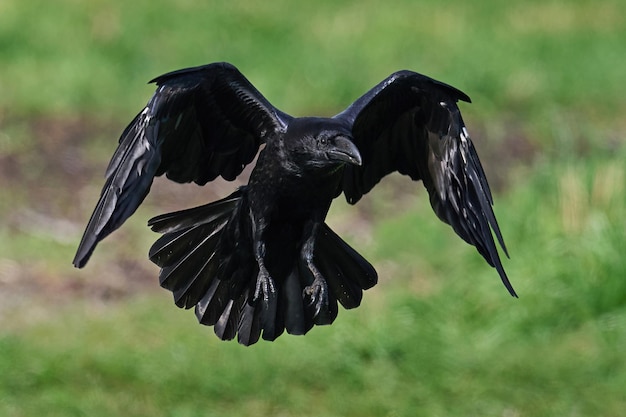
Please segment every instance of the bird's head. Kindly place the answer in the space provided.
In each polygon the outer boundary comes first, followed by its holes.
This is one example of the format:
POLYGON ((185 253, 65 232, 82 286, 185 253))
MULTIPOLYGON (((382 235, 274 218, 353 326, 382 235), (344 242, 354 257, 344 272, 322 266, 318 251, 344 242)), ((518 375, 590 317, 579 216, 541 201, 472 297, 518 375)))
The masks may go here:
POLYGON ((362 165, 362 157, 352 138, 350 130, 346 128, 332 119, 320 118, 302 118, 293 120, 288 129, 284 138, 284 148, 298 165, 312 169, 321 168, 339 167, 345 164, 362 165))

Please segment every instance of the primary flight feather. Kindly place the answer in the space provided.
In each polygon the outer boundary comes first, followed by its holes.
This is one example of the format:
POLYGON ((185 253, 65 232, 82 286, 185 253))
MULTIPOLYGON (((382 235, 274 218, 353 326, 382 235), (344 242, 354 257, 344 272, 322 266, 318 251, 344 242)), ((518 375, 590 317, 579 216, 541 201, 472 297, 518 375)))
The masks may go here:
POLYGON ((160 284, 172 292, 177 306, 194 309, 200 323, 213 326, 217 336, 225 340, 236 337, 245 346, 262 339, 273 340, 284 332, 303 335, 315 325, 331 324, 337 315, 339 302, 345 309, 359 306, 363 291, 377 284, 377 273, 373 267, 324 223, 332 200, 342 194, 353 205, 385 176, 396 171, 425 184, 434 212, 493 266, 511 295, 516 296, 501 263, 493 234, 506 254, 506 248, 492 208, 493 201, 487 180, 456 103, 469 97, 453 87, 409 70, 392 74, 334 117, 293 117, 273 107, 235 67, 226 63, 216 63, 172 72, 153 79, 158 88, 146 106, 122 133, 119 144, 108 166, 102 194, 89 221, 73 262, 76 267, 84 267, 99 241, 122 225, 144 200, 155 177, 163 174, 177 183, 193 182, 203 185, 219 176, 232 181, 259 155, 248 182, 227 197, 203 206, 159 216, 148 221, 152 229, 163 234, 150 249, 149 258, 160 267, 160 284))

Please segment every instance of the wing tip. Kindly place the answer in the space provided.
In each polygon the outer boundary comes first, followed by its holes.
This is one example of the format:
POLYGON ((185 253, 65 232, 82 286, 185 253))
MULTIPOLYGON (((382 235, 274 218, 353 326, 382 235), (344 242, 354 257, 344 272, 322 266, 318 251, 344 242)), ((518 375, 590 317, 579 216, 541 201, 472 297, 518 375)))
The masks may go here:
POLYGON ((513 298, 515 298, 519 299, 519 297, 518 295, 510 283, 511 282, 506 282, 505 285, 510 294, 513 298))
POLYGON ((509 279, 499 258, 500 257, 496 257, 495 262, 496 260, 495 267, 495 268, 499 274, 502 282, 505 287, 508 291, 511 296, 515 298, 519 298, 519 297, 512 285, 509 279))
POLYGON ((94 243, 89 245, 80 245, 72 262, 72 265, 76 268, 81 269, 86 265, 95 249, 96 244, 94 243))

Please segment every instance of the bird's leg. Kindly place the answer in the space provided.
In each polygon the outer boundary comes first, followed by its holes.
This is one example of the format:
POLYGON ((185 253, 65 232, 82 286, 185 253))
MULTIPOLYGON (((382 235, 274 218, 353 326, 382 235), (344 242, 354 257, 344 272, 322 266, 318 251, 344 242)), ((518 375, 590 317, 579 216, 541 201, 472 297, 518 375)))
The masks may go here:
POLYGON ((276 296, 276 288, 274 282, 269 273, 264 263, 265 249, 265 243, 262 238, 263 232, 265 229, 265 221, 256 221, 251 212, 250 216, 252 224, 253 243, 254 254, 259 270, 255 287, 255 291, 253 301, 257 301, 258 299, 262 299, 266 305, 276 296))
POLYGON ((307 268, 311 273, 314 279, 312 283, 303 289, 303 296, 306 302, 308 300, 308 306, 314 307, 314 318, 329 310, 328 285, 326 281, 313 261, 314 247, 315 240, 320 222, 311 221, 306 225, 305 236, 308 236, 302 247, 301 256, 307 268))

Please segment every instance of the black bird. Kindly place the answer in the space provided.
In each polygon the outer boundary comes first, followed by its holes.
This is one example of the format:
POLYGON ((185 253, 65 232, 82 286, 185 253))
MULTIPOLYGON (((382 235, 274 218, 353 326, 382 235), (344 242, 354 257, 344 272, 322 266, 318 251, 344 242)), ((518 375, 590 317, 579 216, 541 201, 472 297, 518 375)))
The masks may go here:
POLYGON ((461 117, 457 100, 471 101, 466 94, 448 85, 412 71, 395 72, 334 117, 293 117, 273 107, 235 67, 224 62, 170 72, 153 80, 159 87, 146 106, 125 129, 106 172, 106 182, 72 263, 83 268, 98 242, 119 227, 136 210, 149 191, 154 177, 164 174, 172 181, 203 185, 219 176, 232 181, 260 153, 248 183, 225 198, 199 207, 154 217, 147 224, 163 235, 150 249, 149 258, 160 267, 160 285, 173 292, 176 306, 194 309, 201 324, 212 325, 218 337, 225 340, 236 337, 244 345, 277 338, 285 329, 292 334, 304 334, 315 325, 332 324, 338 313, 337 300, 347 309, 359 306, 363 291, 377 284, 377 273, 371 265, 324 223, 332 200, 343 193, 350 204, 354 204, 386 175, 396 171, 424 184, 435 213, 494 266, 511 295, 516 296, 502 266, 492 233, 507 253, 492 207, 492 196, 480 162, 461 117))

